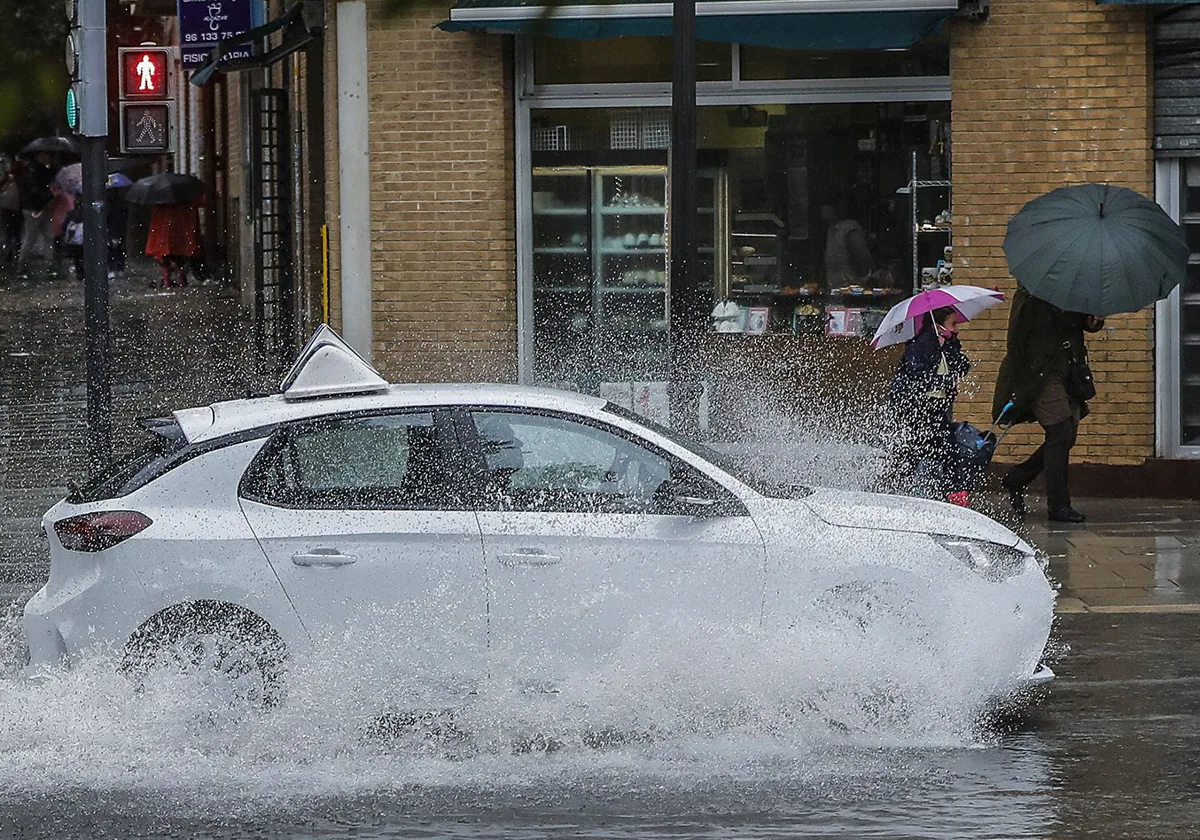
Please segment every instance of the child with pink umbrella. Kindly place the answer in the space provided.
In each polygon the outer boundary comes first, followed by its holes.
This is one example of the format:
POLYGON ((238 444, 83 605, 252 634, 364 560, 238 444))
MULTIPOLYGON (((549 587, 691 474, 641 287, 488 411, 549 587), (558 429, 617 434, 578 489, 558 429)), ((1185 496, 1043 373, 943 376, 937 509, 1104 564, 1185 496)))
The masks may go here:
POLYGON ((968 498, 956 466, 953 409, 958 383, 971 369, 958 337, 958 325, 1005 300, 1001 292, 969 286, 953 286, 928 290, 896 305, 883 320, 871 344, 877 349, 903 342, 907 343, 888 393, 888 409, 896 428, 894 479, 911 493, 967 505, 968 498))

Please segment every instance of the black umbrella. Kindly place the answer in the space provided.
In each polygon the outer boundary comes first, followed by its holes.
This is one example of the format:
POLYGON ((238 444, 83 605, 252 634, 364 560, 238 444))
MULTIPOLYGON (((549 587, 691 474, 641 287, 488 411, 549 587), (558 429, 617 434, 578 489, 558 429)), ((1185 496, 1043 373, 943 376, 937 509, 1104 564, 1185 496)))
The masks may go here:
POLYGON ((126 194, 126 200, 132 203, 151 205, 185 203, 193 201, 204 194, 205 187, 204 182, 192 175, 173 173, 161 173, 136 181, 126 194))
POLYGON ((69 155, 78 157, 79 153, 75 143, 71 138, 56 136, 46 136, 34 140, 24 146, 21 151, 21 155, 32 155, 44 152, 69 155))
POLYGON ((1031 201, 1010 220, 1004 247, 1011 273, 1030 294, 1060 308, 1100 316, 1137 311, 1167 297, 1187 275, 1190 249, 1182 229, 1153 201, 1129 189, 1103 184, 1087 184, 1060 188, 1031 201))

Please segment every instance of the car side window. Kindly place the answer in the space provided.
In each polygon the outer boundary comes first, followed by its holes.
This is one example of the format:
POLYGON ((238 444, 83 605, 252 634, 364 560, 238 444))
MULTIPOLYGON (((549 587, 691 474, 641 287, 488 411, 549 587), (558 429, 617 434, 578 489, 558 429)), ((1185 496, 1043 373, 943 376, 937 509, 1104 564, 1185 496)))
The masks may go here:
POLYGON ((271 504, 295 508, 328 509, 453 509, 462 507, 446 466, 444 440, 432 412, 335 419, 286 427, 277 432, 251 467, 243 486, 243 495, 271 504))
POLYGON ((694 476, 694 472, 668 456, 618 434, 596 426, 554 416, 508 412, 474 411, 471 415, 483 462, 483 488, 480 501, 482 509, 509 511, 635 513, 670 513, 664 495, 681 471, 694 476))

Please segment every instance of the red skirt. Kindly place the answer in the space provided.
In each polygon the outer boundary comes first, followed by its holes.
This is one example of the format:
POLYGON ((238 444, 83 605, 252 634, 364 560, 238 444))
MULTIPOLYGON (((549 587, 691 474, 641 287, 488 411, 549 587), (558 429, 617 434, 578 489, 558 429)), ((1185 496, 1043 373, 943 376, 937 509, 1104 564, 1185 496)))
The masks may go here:
POLYGON ((197 208, 190 204, 154 205, 145 250, 146 255, 158 258, 167 257, 190 257, 201 253, 197 208))

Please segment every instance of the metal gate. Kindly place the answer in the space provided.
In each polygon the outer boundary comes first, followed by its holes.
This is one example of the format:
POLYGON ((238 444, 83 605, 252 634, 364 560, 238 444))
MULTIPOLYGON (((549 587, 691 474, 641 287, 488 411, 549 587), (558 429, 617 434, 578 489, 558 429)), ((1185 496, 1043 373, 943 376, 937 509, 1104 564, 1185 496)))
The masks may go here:
POLYGON ((264 373, 280 371, 288 365, 295 350, 295 273, 293 248, 290 170, 292 155, 286 92, 280 89, 262 88, 252 92, 251 149, 252 214, 255 233, 255 268, 254 327, 257 356, 264 373))

